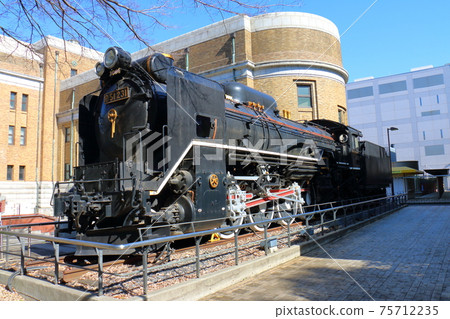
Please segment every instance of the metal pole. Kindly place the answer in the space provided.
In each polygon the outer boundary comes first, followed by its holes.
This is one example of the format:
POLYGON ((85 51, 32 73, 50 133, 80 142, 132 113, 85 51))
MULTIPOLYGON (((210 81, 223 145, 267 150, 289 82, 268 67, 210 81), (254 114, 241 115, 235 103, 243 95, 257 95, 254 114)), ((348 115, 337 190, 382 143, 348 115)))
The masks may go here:
POLYGON ((19 240, 21 248, 21 266, 20 271, 21 275, 24 275, 25 273, 25 245, 21 238, 22 237, 17 237, 18 241, 19 240))
POLYGON ((148 293, 148 253, 149 247, 147 246, 145 247, 144 247, 142 260, 143 266, 143 283, 144 295, 147 295, 148 293))
POLYGON ((290 233, 291 233, 290 230, 290 223, 289 221, 287 225, 288 235, 288 247, 291 247, 291 240, 290 236, 291 238, 290 233))
POLYGON ((264 224, 264 241, 265 239, 264 245, 265 255, 268 255, 268 241, 267 232, 268 224, 264 224))
POLYGON ((200 249, 199 245, 201 238, 202 237, 195 237, 196 253, 196 275, 198 279, 200 276, 200 249))
POLYGON ((98 295, 101 296, 103 295, 103 250, 101 249, 96 248, 98 257, 98 295))
POLYGON ((238 242, 238 231, 235 231, 234 237, 235 249, 235 265, 237 266, 239 263, 239 259, 238 242))
POLYGON ((55 285, 58 285, 59 279, 59 244, 52 242, 54 248, 55 256, 55 285))

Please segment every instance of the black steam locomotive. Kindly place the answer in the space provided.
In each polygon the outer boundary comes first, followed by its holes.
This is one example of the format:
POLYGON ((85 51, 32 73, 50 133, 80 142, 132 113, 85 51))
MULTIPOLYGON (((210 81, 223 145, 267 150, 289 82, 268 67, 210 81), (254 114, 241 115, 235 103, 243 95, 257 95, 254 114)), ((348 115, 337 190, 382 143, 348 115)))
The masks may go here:
POLYGON ((238 83, 221 84, 173 66, 171 57, 159 53, 134 61, 128 53, 117 47, 106 50, 103 63, 97 63, 96 71, 101 83, 101 93, 86 95, 79 103, 80 166, 74 169, 73 188, 68 192, 56 191, 54 210, 56 216, 67 216, 70 229, 76 231, 80 239, 118 244, 136 240, 222 227, 299 213, 305 204, 371 195, 383 194, 390 181, 389 159, 384 149, 372 143, 360 141, 361 133, 353 128, 328 120, 318 120, 300 123, 280 117, 274 98, 238 83))

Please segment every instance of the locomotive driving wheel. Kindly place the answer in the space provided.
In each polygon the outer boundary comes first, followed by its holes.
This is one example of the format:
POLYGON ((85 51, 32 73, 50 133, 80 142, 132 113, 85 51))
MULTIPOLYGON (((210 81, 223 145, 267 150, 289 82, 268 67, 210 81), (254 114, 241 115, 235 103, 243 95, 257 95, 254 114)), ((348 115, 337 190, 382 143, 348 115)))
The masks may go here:
MULTIPOLYGON (((263 204, 256 207, 256 211, 248 214, 248 218, 250 223, 261 222, 267 220, 272 220, 274 217, 274 213, 273 206, 268 206, 266 202, 263 204)), ((253 225, 249 228, 253 230, 253 231, 258 232, 264 231, 264 226, 265 224, 267 228, 271 225, 270 221, 269 223, 263 224, 253 225)))
MULTIPOLYGON (((305 200, 303 199, 303 195, 301 187, 296 183, 294 183, 288 188, 293 191, 293 194, 286 197, 285 199, 281 200, 282 202, 277 205, 278 210, 277 211, 277 217, 287 217, 303 213, 303 205, 305 204, 305 200)), ((290 219, 285 219, 278 222, 281 226, 286 226, 294 221, 294 217, 290 219)))

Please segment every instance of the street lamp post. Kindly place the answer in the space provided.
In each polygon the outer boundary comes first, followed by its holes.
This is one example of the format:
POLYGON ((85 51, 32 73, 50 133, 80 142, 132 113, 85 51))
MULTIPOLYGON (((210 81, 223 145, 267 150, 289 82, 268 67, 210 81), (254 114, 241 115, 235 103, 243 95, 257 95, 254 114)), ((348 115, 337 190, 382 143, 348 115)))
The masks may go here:
MULTIPOLYGON (((390 172, 390 173, 392 177, 392 168, 391 151, 390 136, 389 131, 396 131, 399 129, 395 127, 390 127, 388 128, 387 129, 387 134, 388 144, 388 148, 390 172)), ((394 190, 394 182, 392 179, 391 187, 391 191, 392 195, 395 195, 394 190)))

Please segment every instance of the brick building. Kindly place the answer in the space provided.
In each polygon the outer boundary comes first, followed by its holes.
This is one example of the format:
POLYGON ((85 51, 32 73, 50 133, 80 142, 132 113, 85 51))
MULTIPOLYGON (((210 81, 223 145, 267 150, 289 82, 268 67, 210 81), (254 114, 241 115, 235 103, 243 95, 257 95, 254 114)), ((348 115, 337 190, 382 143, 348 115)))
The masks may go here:
MULTIPOLYGON (((294 12, 266 14, 254 17, 236 16, 160 43, 132 54, 134 60, 157 52, 171 53, 177 66, 213 79, 219 82, 234 81, 240 82, 271 95, 276 99, 281 114, 294 120, 306 120, 324 118, 347 123, 347 114, 345 88, 349 74, 343 69, 338 29, 331 21, 316 15, 294 12)), ((8 127, 14 126, 14 145, 0 146, 0 157, 5 167, 0 170, 0 195, 9 194, 9 202, 13 203, 15 197, 32 198, 29 206, 36 208, 43 206, 42 189, 47 189, 45 202, 47 207, 53 182, 70 179, 72 168, 77 165, 78 153, 78 102, 82 96, 99 89, 99 81, 93 69, 96 62, 102 60, 102 53, 82 47, 76 43, 65 42, 52 36, 32 45, 39 49, 39 54, 31 57, 5 46, 6 40, 0 43, 3 52, 0 56, 0 75, 12 73, 16 78, 26 78, 31 86, 26 91, 24 86, 8 87, 10 80, 1 78, 2 86, 0 94, 8 102, 11 92, 16 92, 16 108, 12 110, 7 102, 1 104, 1 110, 10 117, 0 125, 0 132, 8 132, 8 127), (26 112, 20 110, 22 94, 27 95, 29 106, 26 112), (13 182, 21 190, 26 182, 31 191, 15 190, 9 191, 13 182), (22 127, 26 127, 26 145, 20 145, 22 127), (27 194, 14 197, 12 193, 27 194), (31 66, 24 67, 22 60, 31 66), (60 52, 56 63, 56 51, 60 52)))
POLYGON ((163 42, 133 54, 134 58, 144 57, 155 51, 170 53, 174 57, 176 65, 220 82, 237 81, 273 96, 276 100, 280 111, 287 110, 293 120, 307 120, 324 118, 347 123, 347 115, 345 85, 348 79, 348 74, 342 65, 340 38, 337 27, 330 21, 317 15, 297 12, 277 12, 254 17, 236 16, 163 42))
POLYGON ((102 58, 102 54, 83 47, 76 43, 68 42, 49 36, 33 44, 35 53, 18 44, 15 40, 2 36, 0 40, 0 97, 1 95, 0 109, 3 119, 0 123, 1 140, 0 149, 0 195, 6 199, 6 213, 14 213, 51 212, 50 201, 53 185, 60 177, 57 171, 58 163, 58 132, 55 114, 59 111, 60 99, 60 81, 91 69, 96 62, 102 58))

